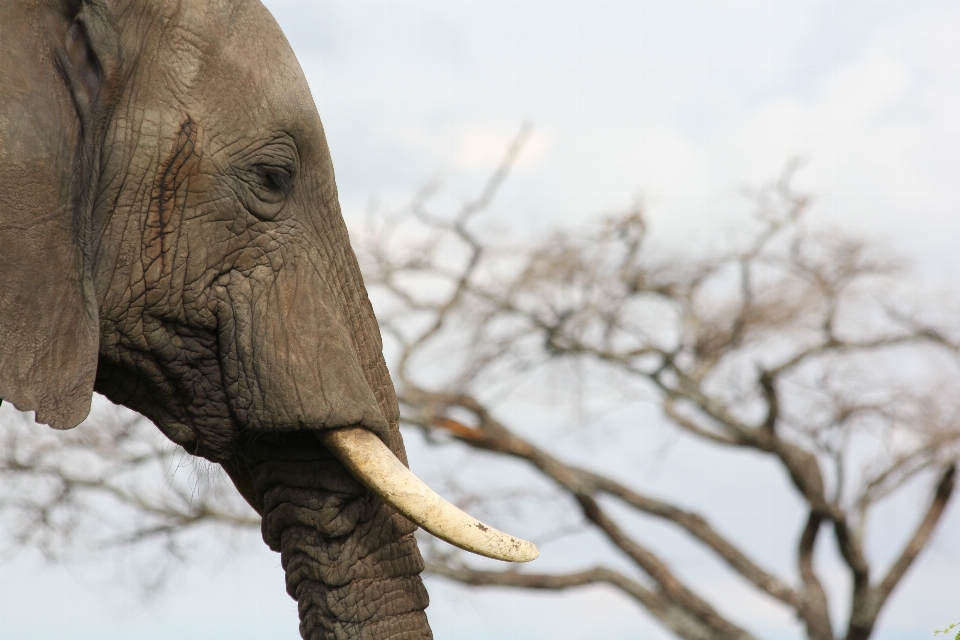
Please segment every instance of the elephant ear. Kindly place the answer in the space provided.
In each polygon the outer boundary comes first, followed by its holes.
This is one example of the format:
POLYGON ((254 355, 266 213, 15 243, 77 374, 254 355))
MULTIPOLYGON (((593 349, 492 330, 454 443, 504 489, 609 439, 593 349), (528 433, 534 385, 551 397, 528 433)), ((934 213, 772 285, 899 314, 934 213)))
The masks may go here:
POLYGON ((88 256, 89 193, 104 84, 105 66, 99 53, 104 47, 90 36, 107 33, 102 19, 82 1, 0 2, 0 182, 0 396, 21 410, 35 410, 37 420, 58 428, 70 428, 80 423, 89 412, 98 360, 99 321, 88 256))

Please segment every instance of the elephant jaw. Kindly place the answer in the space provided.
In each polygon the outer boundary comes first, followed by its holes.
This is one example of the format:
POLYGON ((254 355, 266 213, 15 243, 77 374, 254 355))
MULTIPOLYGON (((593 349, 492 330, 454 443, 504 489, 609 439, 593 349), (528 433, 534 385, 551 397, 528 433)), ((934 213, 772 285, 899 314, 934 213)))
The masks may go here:
POLYGON ((374 433, 362 428, 327 429, 316 432, 321 441, 349 470, 353 476, 384 501, 410 520, 435 536, 469 552, 495 559, 514 562, 528 562, 538 558, 539 552, 534 544, 511 536, 486 525, 468 515, 439 496, 409 470, 374 433))

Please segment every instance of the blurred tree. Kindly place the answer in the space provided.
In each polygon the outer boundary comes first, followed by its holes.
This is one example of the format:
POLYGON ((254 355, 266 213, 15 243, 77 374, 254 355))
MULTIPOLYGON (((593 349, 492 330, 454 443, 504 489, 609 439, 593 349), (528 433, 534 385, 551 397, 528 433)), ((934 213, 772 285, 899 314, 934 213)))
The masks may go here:
MULTIPOLYGON (((602 582, 619 589, 679 637, 687 639, 745 639, 754 637, 730 614, 722 612, 640 534, 633 514, 666 522, 763 595, 794 611, 811 640, 869 638, 884 604, 928 542, 953 492, 960 440, 960 322, 940 305, 919 305, 901 268, 858 240, 808 231, 804 216, 810 201, 790 188, 791 169, 772 185, 751 194, 756 214, 733 247, 704 256, 650 247, 644 208, 637 206, 584 228, 511 244, 498 230, 479 231, 478 216, 488 209, 522 145, 521 134, 478 198, 443 216, 429 208, 437 188, 423 189, 403 211, 371 218, 357 248, 387 343, 404 422, 440 447, 460 447, 522 462, 540 481, 509 473, 472 492, 451 488, 475 509, 517 504, 521 522, 539 515, 532 537, 541 544, 587 528, 618 551, 615 561, 594 566, 564 557, 566 569, 544 574, 534 566, 498 572, 426 540, 428 571, 463 584, 558 590, 602 582), (677 500, 642 491, 639 479, 617 477, 585 451, 582 460, 565 460, 551 451, 551 440, 510 409, 510 394, 532 379, 557 387, 565 379, 581 392, 574 409, 592 392, 604 403, 611 389, 631 403, 654 403, 666 425, 713 448, 718 456, 747 449, 781 468, 801 506, 801 526, 785 549, 795 569, 776 574, 729 534, 677 500), (916 523, 889 565, 881 569, 868 555, 869 516, 879 504, 928 485, 926 503, 916 507, 916 523), (850 604, 842 621, 815 557, 818 548, 834 545, 853 584, 850 604)), ((244 503, 227 491, 201 491, 204 483, 222 488, 223 474, 195 472, 189 481, 157 481, 183 458, 142 420, 119 418, 63 435, 27 423, 3 426, 0 469, 5 487, 0 503, 10 551, 33 545, 52 555, 78 541, 99 546, 162 539, 166 550, 179 553, 180 541, 204 526, 256 527, 259 521, 244 503)), ((602 450, 604 438, 586 418, 577 416, 579 435, 602 450)))
POLYGON ((163 586, 180 563, 189 561, 199 542, 211 538, 222 541, 225 528, 246 532, 260 527, 260 516, 245 503, 219 468, 190 455, 164 438, 153 424, 133 411, 96 400, 90 417, 78 428, 63 433, 33 422, 30 415, 9 411, 0 428, 0 525, 4 531, 2 555, 8 557, 24 549, 37 549, 48 561, 57 562, 122 546, 137 547, 145 553, 136 569, 137 581, 147 596, 163 586))
POLYGON ((566 507, 621 552, 621 567, 581 566, 571 557, 567 573, 478 570, 465 563, 461 554, 431 554, 430 571, 467 584, 559 590, 602 581, 622 590, 682 639, 746 639, 754 636, 721 613, 614 513, 632 512, 670 523, 762 593, 794 610, 811 640, 834 639, 836 627, 847 640, 868 639, 885 603, 928 541, 953 492, 960 440, 960 323, 934 309, 912 309, 903 270, 856 239, 807 231, 803 218, 810 201, 790 188, 791 166, 777 182, 751 195, 756 213, 737 246, 705 257, 651 250, 642 206, 611 216, 588 228, 557 232, 538 241, 512 245, 475 231, 471 223, 488 205, 516 154, 516 146, 478 199, 446 218, 429 212, 430 189, 421 193, 408 209, 378 223, 365 242, 368 286, 384 295, 377 309, 383 331, 399 345, 393 372, 406 421, 430 435, 442 433, 471 448, 522 460, 567 497, 566 507), (498 409, 504 390, 540 372, 602 379, 595 392, 614 387, 657 406, 671 426, 722 451, 747 449, 768 458, 782 468, 804 505, 804 522, 793 543, 795 575, 775 575, 702 515, 602 472, 602 465, 562 460, 520 419, 498 409), (913 531, 891 565, 882 572, 865 552, 870 512, 920 478, 933 484, 913 531), (849 614, 840 627, 813 559, 829 531, 853 582, 849 614))

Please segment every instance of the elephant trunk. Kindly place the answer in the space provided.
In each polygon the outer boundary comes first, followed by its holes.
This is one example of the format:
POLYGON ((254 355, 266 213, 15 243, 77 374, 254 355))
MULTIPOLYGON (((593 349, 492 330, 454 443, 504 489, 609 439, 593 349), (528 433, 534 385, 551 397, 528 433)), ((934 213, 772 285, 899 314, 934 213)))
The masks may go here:
POLYGON ((260 441, 246 450, 256 458, 247 457, 254 490, 263 514, 262 537, 271 550, 280 551, 287 591, 298 603, 301 634, 304 640, 362 639, 367 640, 422 640, 433 638, 424 612, 429 598, 419 575, 424 566, 413 535, 416 527, 359 484, 310 433, 293 433, 271 442, 260 441))

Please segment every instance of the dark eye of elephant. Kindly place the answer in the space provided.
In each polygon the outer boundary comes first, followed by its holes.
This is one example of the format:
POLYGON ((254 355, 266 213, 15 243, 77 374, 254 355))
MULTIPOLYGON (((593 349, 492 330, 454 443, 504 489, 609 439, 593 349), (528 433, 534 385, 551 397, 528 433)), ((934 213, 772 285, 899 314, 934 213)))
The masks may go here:
POLYGON ((263 163, 254 165, 244 172, 243 180, 246 184, 246 195, 244 199, 250 212, 257 217, 264 220, 273 220, 280 214, 293 186, 293 169, 284 166, 263 163))
POLYGON ((231 159, 233 183, 239 200, 249 213, 260 220, 271 221, 281 216, 287 202, 296 191, 300 165, 299 153, 293 137, 282 131, 257 143, 244 145, 231 159))
POLYGON ((291 185, 291 177, 287 169, 278 167, 264 166, 262 165, 257 168, 257 172, 262 179, 262 183, 265 188, 283 195, 288 195, 291 185))

